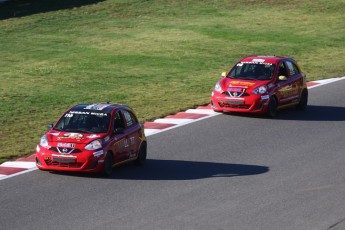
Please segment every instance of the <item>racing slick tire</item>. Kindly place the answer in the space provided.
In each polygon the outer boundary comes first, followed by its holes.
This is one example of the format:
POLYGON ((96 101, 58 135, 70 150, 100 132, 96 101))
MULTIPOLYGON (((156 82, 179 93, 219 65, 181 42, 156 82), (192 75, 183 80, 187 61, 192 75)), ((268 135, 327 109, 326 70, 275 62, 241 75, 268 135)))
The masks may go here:
POLYGON ((137 165, 139 165, 139 166, 144 164, 146 160, 147 156, 147 149, 146 145, 143 145, 140 149, 138 154, 138 158, 133 162, 137 165))
POLYGON ((102 171, 102 175, 106 177, 110 177, 112 174, 113 167, 112 166, 112 154, 109 152, 108 152, 104 160, 104 166, 102 171))
POLYGON ((269 118, 274 118, 276 116, 277 112, 277 107, 278 107, 276 98, 275 97, 271 97, 269 101, 267 114, 269 118))
POLYGON ((308 90, 306 89, 305 88, 302 92, 299 103, 297 104, 296 108, 299 110, 305 110, 307 106, 308 100, 308 90))

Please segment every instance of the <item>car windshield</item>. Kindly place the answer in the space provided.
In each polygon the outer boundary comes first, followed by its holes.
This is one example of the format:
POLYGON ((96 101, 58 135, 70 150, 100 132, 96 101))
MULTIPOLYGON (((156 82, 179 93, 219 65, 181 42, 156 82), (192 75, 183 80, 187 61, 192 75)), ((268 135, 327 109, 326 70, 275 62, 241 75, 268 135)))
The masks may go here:
POLYGON ((275 65, 270 63, 256 62, 240 62, 235 65, 227 76, 229 78, 239 79, 250 80, 268 80, 272 79, 274 73, 275 65))
POLYGON ((75 132, 96 133, 104 133, 108 131, 110 120, 110 114, 106 113, 85 111, 68 111, 58 122, 54 128, 56 130, 70 132, 75 132))

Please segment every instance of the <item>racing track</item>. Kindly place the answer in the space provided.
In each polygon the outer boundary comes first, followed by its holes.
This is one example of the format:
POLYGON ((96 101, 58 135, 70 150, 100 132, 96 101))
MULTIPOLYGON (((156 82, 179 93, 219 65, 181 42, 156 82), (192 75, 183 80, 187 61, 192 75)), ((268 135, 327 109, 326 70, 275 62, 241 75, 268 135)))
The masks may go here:
POLYGON ((344 148, 345 120, 344 79, 336 82, 310 89, 309 108, 303 112, 292 109, 281 111, 276 119, 266 119, 262 117, 245 115, 218 115, 149 136, 149 158, 145 167, 137 167, 130 164, 115 168, 113 176, 109 179, 82 174, 68 174, 44 172, 36 170, 0 181, 0 229, 171 229, 257 229, 274 230, 278 229, 327 230, 345 230, 345 172, 344 167, 345 159, 344 148))

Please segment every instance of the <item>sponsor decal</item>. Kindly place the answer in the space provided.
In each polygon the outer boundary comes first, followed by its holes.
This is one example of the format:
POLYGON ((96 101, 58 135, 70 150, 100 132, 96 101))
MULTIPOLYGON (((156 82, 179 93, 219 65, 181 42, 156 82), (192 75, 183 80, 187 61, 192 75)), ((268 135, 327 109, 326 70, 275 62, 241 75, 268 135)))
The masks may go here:
POLYGON ((95 157, 101 156, 104 152, 102 151, 104 150, 99 150, 101 151, 94 152, 93 155, 95 157))
POLYGON ((231 88, 233 86, 248 86, 246 87, 250 86, 254 86, 256 84, 252 82, 238 81, 231 81, 228 87, 231 88))
POLYGON ((274 87, 274 83, 270 83, 269 85, 268 83, 268 88, 273 88, 274 87))
POLYGON ((230 87, 229 86, 228 91, 235 92, 241 92, 244 90, 241 88, 236 88, 230 87))
POLYGON ((76 156, 68 155, 62 155, 52 154, 53 159, 55 157, 59 157, 72 159, 76 159, 77 157, 76 156))
POLYGON ((62 134, 64 135, 57 138, 59 140, 66 138, 69 138, 79 140, 83 139, 83 135, 79 133, 64 133, 66 134, 62 134))
POLYGON ((85 137, 89 138, 100 138, 100 135, 95 134, 93 134, 85 137))
POLYGON ((94 110, 103 110, 105 108, 109 106, 109 104, 92 104, 87 106, 83 109, 94 110))
POLYGON ((48 134, 55 136, 59 136, 60 134, 60 132, 52 132, 48 134))
POLYGON ((79 111, 69 111, 69 114, 76 114, 89 115, 90 113, 91 112, 79 111))
POLYGON ((269 95, 265 95, 260 97, 262 98, 260 99, 264 100, 269 99, 269 95))
POLYGON ((274 65, 272 63, 268 63, 264 62, 266 60, 262 59, 253 59, 253 61, 249 62, 242 62, 237 64, 237 66, 242 66, 244 64, 260 64, 268 66, 274 65), (258 60, 260 61, 257 61, 258 60))
POLYGON ((59 142, 57 145, 57 147, 68 148, 74 148, 75 146, 75 144, 71 143, 63 143, 59 142))
POLYGON ((66 115, 65 113, 65 117, 73 117, 73 114, 87 115, 102 116, 108 116, 108 114, 106 113, 96 112, 80 111, 69 111, 66 115))
POLYGON ((265 62, 265 59, 253 59, 252 62, 257 62, 261 63, 265 62))

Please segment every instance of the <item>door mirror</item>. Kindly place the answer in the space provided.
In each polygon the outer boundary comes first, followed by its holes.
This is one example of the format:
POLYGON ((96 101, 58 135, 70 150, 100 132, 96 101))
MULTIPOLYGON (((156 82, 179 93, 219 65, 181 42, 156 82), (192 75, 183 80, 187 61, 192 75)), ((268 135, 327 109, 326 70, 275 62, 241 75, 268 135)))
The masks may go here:
POLYGON ((53 128, 53 124, 52 123, 47 125, 47 129, 50 130, 53 128))
POLYGON ((221 75, 222 77, 226 77, 227 72, 226 74, 226 72, 222 72, 221 75))
POLYGON ((279 81, 286 81, 287 79, 287 77, 282 75, 278 77, 279 81))

